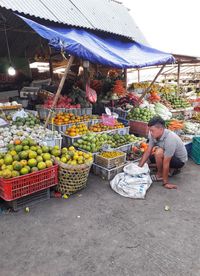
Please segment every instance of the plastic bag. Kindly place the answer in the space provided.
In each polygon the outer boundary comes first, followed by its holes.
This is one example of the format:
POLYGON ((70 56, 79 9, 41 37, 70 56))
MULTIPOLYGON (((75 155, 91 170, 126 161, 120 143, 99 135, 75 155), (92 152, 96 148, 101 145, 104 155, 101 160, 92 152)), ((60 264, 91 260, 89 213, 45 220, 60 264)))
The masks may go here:
POLYGON ((131 163, 127 165, 124 168, 124 172, 132 176, 134 176, 144 174, 148 174, 150 170, 149 169, 148 164, 145 163, 143 167, 139 167, 138 164, 139 163, 131 163))
POLYGON ((91 88, 90 88, 88 84, 86 84, 86 97, 89 101, 91 103, 96 103, 97 99, 97 95, 96 91, 91 88))
POLYGON ((28 113, 23 110, 25 109, 20 109, 22 110, 18 111, 15 113, 14 114, 12 118, 13 121, 17 120, 15 119, 19 117, 22 118, 27 118, 28 117, 28 113))
POLYGON ((113 180, 110 183, 112 189, 119 194, 125 197, 133 198, 144 199, 147 191, 151 185, 152 183, 151 177, 150 177, 148 165, 146 163, 142 168, 133 163, 130 164, 124 167, 124 173, 121 173, 115 176, 113 180))

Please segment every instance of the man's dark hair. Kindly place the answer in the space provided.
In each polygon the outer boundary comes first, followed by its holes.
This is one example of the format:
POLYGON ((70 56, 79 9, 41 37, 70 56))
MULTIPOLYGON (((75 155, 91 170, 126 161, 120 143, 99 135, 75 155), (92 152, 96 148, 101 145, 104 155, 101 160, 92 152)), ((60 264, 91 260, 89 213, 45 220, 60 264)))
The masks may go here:
POLYGON ((156 116, 152 118, 148 123, 148 127, 156 126, 161 127, 165 128, 163 127, 165 127, 165 122, 160 116, 156 116))

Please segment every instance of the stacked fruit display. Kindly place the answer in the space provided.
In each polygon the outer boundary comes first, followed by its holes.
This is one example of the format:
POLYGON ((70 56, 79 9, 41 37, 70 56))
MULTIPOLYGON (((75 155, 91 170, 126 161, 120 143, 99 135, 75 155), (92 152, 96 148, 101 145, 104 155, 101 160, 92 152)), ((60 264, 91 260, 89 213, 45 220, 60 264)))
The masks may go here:
POLYGON ((77 140, 74 144, 75 147, 94 153, 100 151, 103 145, 110 145, 110 147, 115 148, 117 148, 123 145, 124 145, 140 141, 144 139, 145 138, 137 137, 133 135, 125 134, 127 135, 111 134, 103 134, 87 133, 89 134, 83 136, 81 139, 77 140))
POLYGON ((36 127, 31 128, 26 126, 26 125, 18 127, 16 125, 12 125, 14 126, 4 128, 0 128, 0 147, 5 147, 9 144, 14 142, 15 140, 19 140, 21 141, 25 139, 30 138, 36 141, 37 143, 42 144, 47 138, 50 139, 61 139, 61 134, 60 134, 56 131, 52 131, 43 127, 39 125, 34 126, 36 127))
POLYGON ((8 144, 8 152, 0 155, 0 177, 7 179, 19 176, 24 175, 51 167, 54 163, 55 159, 62 162, 67 164, 76 166, 77 165, 91 163, 93 159, 91 153, 85 153, 78 151, 73 147, 60 149, 58 146, 52 147, 43 146, 39 146, 33 139, 27 139, 22 141, 16 140, 14 144, 8 144))
POLYGON ((1 155, 0 164, 0 177, 7 178, 17 177, 18 176, 23 175, 40 170, 53 166, 52 154, 59 149, 55 148, 51 150, 45 146, 39 147, 35 141, 30 139, 26 139, 21 142, 20 140, 16 140, 13 144, 9 144, 7 153, 1 155))
POLYGON ((59 113, 55 116, 56 117, 52 119, 52 123, 56 124, 57 125, 71 124, 78 123, 86 121, 89 121, 90 120, 90 116, 89 115, 85 115, 81 116, 75 115, 71 113, 59 113))
POLYGON ((191 105, 188 100, 182 97, 175 95, 173 95, 167 94, 163 96, 166 100, 170 102, 173 108, 174 109, 178 109, 191 107, 191 105))
POLYGON ((78 124, 80 125, 74 125, 66 130, 65 134, 72 137, 84 135, 84 134, 88 133, 89 130, 88 129, 87 125, 83 124, 78 124))
POLYGON ((138 108, 133 108, 129 113, 127 117, 127 119, 132 120, 147 122, 154 116, 155 116, 155 113, 148 108, 142 108, 136 107, 138 108))
POLYGON ((116 121, 114 126, 107 126, 102 123, 98 123, 93 125, 89 127, 89 130, 92 132, 98 132, 107 131, 115 129, 124 128, 124 125, 121 123, 117 121, 116 121))
POLYGON ((17 117, 15 121, 12 121, 12 124, 18 126, 16 127, 22 126, 33 127, 40 124, 40 120, 33 115, 32 114, 28 114, 28 116, 23 118, 19 117, 17 117))
POLYGON ((73 165, 75 166, 85 164, 89 164, 93 162, 93 158, 91 153, 87 153, 77 150, 72 146, 68 148, 62 148, 62 150, 60 152, 60 156, 56 157, 57 160, 63 162, 61 163, 65 163, 69 165, 73 165))

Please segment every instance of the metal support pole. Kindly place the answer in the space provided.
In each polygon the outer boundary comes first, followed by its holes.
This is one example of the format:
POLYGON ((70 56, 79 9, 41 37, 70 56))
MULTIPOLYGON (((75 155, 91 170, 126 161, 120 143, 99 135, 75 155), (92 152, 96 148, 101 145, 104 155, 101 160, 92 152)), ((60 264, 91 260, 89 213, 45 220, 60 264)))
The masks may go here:
POLYGON ((46 128, 47 126, 54 108, 58 100, 60 95, 66 79, 68 73, 73 62, 74 58, 74 56, 70 56, 70 58, 68 62, 63 76, 60 82, 59 86, 55 95, 55 97, 53 103, 49 112, 46 120, 45 125, 44 127, 46 128))
POLYGON ((137 70, 138 76, 138 84, 140 81, 140 69, 137 70))
POLYGON ((163 70, 166 65, 167 64, 163 64, 161 68, 158 73, 157 73, 155 77, 151 83, 148 88, 146 88, 144 92, 142 94, 139 100, 140 103, 145 96, 150 90, 153 85, 163 70))
POLYGON ((180 92, 180 69, 181 65, 182 64, 178 63, 178 67, 177 80, 177 91, 179 95, 180 92))

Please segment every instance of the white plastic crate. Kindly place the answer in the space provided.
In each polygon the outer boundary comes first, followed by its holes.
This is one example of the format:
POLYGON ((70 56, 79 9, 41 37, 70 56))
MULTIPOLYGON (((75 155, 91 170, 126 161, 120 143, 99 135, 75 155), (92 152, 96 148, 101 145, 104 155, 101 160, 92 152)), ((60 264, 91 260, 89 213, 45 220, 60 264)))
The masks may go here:
POLYGON ((53 139, 49 138, 50 139, 46 138, 43 142, 45 146, 46 145, 50 147, 59 146, 60 149, 62 146, 62 139, 64 138, 51 138, 53 139))
POLYGON ((82 135, 73 137, 69 136, 62 132, 61 133, 61 134, 63 138, 63 144, 61 144, 65 147, 68 147, 74 144, 76 141, 82 137, 82 135))
POLYGON ((81 108, 70 108, 72 109, 67 108, 66 110, 65 108, 65 113, 71 113, 75 115, 79 115, 78 116, 82 115, 81 112, 82 114, 81 108))
POLYGON ((82 108, 81 111, 81 115, 92 115, 92 108, 82 108))
POLYGON ((92 168, 92 172, 96 175, 101 177, 103 180, 107 180, 108 181, 112 179, 119 173, 123 172, 123 169, 126 164, 124 164, 120 166, 116 167, 112 169, 107 169, 100 166, 96 164, 93 164, 92 168))

